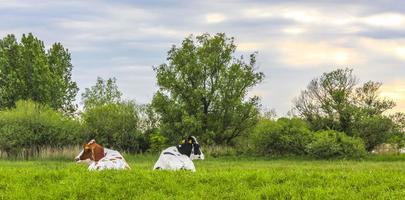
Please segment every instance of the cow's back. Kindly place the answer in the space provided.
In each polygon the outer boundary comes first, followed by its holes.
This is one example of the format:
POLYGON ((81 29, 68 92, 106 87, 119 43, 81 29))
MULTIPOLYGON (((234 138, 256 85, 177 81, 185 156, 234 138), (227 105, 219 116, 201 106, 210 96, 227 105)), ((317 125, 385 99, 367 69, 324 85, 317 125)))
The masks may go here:
POLYGON ((185 155, 181 154, 175 146, 171 146, 173 147, 169 147, 162 151, 157 162, 155 164, 153 168, 153 169, 174 170, 178 170, 183 169, 188 170, 195 171, 195 168, 193 163, 189 157, 185 155))
POLYGON ((105 148, 104 147, 105 156, 101 159, 98 161, 93 163, 89 166, 89 170, 95 170, 114 169, 130 169, 129 165, 127 163, 122 155, 117 151, 105 148))

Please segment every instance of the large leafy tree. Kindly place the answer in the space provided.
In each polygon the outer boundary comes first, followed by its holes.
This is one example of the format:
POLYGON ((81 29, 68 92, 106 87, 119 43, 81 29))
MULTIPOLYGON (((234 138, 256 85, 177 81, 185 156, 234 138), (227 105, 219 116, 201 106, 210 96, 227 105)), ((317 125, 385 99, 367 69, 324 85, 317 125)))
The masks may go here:
POLYGON ((177 139, 181 136, 191 134, 199 136, 207 142, 220 144, 231 143, 232 139, 242 134, 256 123, 258 112, 258 97, 246 98, 248 90, 262 81, 264 77, 263 73, 255 71, 256 63, 256 54, 251 54, 246 62, 243 57, 238 58, 234 57, 236 46, 233 38, 229 38, 224 34, 220 33, 213 36, 205 34, 195 37, 191 36, 184 39, 180 47, 173 46, 168 53, 167 62, 154 68, 156 72, 157 82, 159 89, 153 98, 152 105, 161 117, 162 134, 172 140, 177 139))
POLYGON ((54 43, 48 51, 45 50, 44 43, 31 34, 23 35, 19 43, 14 35, 9 35, 0 40, 0 109, 9 108, 15 106, 15 102, 21 99, 30 99, 50 106, 55 109, 64 111, 66 113, 73 113, 76 108, 74 102, 78 89, 77 85, 71 78, 72 65, 70 53, 59 43, 54 43))
POLYGON ((305 118, 311 125, 314 130, 326 130, 330 129, 344 132, 350 136, 357 136, 363 139, 367 150, 371 151, 376 146, 387 141, 393 136, 395 125, 391 119, 383 115, 384 112, 394 107, 395 103, 391 100, 386 99, 379 97, 378 93, 381 83, 377 82, 369 81, 360 86, 357 86, 357 78, 352 74, 353 70, 348 68, 343 69, 338 69, 324 74, 318 78, 313 79, 308 86, 295 101, 295 108, 301 116, 305 118))

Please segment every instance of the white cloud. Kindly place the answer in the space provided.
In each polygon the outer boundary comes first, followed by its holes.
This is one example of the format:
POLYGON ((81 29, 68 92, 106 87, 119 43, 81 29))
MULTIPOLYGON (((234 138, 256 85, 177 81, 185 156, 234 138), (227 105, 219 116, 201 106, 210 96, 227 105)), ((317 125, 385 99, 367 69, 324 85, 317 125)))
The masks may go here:
POLYGON ((127 47, 133 47, 133 44, 138 43, 135 41, 141 41, 150 38, 168 38, 180 40, 191 33, 178 28, 163 25, 156 25, 154 20, 160 20, 155 14, 143 9, 129 6, 115 5, 97 5, 97 14, 88 14, 80 17, 70 18, 64 18, 55 20, 55 25, 70 35, 63 40, 75 51, 94 51, 97 45, 98 44, 103 42, 126 41, 127 47))
POLYGON ((307 9, 283 9, 281 13, 281 15, 283 18, 295 20, 295 21, 303 23, 311 23, 318 22, 323 19, 321 18, 320 17, 321 14, 319 12, 307 9))
POLYGON ((359 39, 358 40, 359 46, 365 50, 366 51, 373 52, 380 55, 378 56, 381 56, 390 57, 397 60, 399 59, 401 60, 405 60, 405 38, 403 39, 377 39, 365 38, 361 38, 359 39))
POLYGON ((307 31, 303 28, 299 27, 286 27, 288 28, 284 28, 283 31, 285 33, 291 35, 298 35, 303 33, 307 31))
POLYGON ((382 13, 374 15, 373 15, 363 18, 362 20, 365 24, 378 27, 389 28, 400 28, 404 29, 405 23, 405 15, 397 13, 382 13))
POLYGON ((218 23, 222 22, 226 20, 226 16, 224 14, 218 13, 210 13, 205 15, 205 19, 206 23, 211 24, 218 23))
POLYGON ((316 7, 299 5, 284 4, 284 5, 267 6, 259 7, 253 7, 247 8, 242 10, 242 15, 247 18, 258 19, 286 19, 294 21, 298 23, 305 24, 313 24, 336 25, 346 25, 355 22, 355 18, 352 14, 346 13, 338 12, 333 9, 328 8, 328 9, 316 7))
POLYGON ((390 12, 386 13, 381 13, 363 16, 360 13, 365 9, 360 9, 356 8, 346 9, 342 6, 337 6, 341 9, 333 9, 329 7, 317 7, 301 5, 282 4, 280 5, 258 7, 254 7, 243 9, 242 14, 245 18, 260 19, 287 19, 295 21, 297 23, 311 25, 335 26, 348 27, 350 26, 352 30, 358 30, 360 25, 364 25, 390 29, 405 29, 405 15, 401 13, 390 12), (341 10, 345 10, 345 12, 341 12, 341 10))
POLYGON ((279 45, 280 57, 281 61, 289 66, 299 68, 306 67, 310 67, 312 68, 321 66, 350 65, 362 62, 360 55, 353 49, 349 48, 341 47, 335 44, 324 42, 311 42, 296 40, 297 41, 288 40, 284 40, 279 45))
MULTIPOLYGON (((399 35, 404 29, 404 14, 399 8, 378 7, 379 3, 338 3, 329 1, 318 3, 303 3, 299 1, 225 1, 221 2, 211 1, 202 1, 195 4, 172 3, 166 4, 138 2, 133 1, 119 2, 79 1, 62 1, 0 0, 1 17, 11 20, 0 22, 0 34, 17 33, 32 32, 48 44, 59 41, 71 51, 74 64, 74 76, 81 88, 88 86, 93 83, 98 74, 107 77, 116 76, 126 95, 147 101, 153 95, 155 80, 150 66, 165 62, 166 52, 172 44, 178 44, 190 34, 225 32, 229 36, 233 36, 238 47, 236 54, 259 51, 258 62, 263 71, 270 75, 266 78, 270 84, 263 83, 251 92, 263 97, 263 104, 275 108, 282 113, 289 109, 292 97, 298 94, 301 87, 311 78, 336 65, 352 66, 361 71, 357 74, 364 79, 379 80, 388 80, 391 76, 389 70, 397 69, 405 61, 405 38, 399 35), (393 33, 396 39, 375 39, 361 36, 375 31, 383 38, 389 38, 393 33)), ((384 95, 402 99, 401 91, 388 89, 384 89, 384 95)), ((400 77, 401 69, 394 77, 400 77)), ((399 84, 396 88, 405 86, 399 84)))
POLYGON ((402 59, 405 60, 405 43, 404 45, 396 47, 395 50, 397 56, 402 59))

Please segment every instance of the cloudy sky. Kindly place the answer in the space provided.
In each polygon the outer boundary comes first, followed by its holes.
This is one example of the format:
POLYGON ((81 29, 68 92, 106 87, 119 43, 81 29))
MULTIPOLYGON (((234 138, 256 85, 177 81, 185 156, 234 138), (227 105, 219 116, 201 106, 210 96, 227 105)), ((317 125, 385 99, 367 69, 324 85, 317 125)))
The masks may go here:
POLYGON ((11 32, 19 37, 24 33, 32 32, 48 46, 55 42, 61 42, 72 54, 72 62, 74 66, 73 78, 78 84, 81 90, 94 84, 97 76, 105 78, 116 77, 126 99, 134 99, 141 104, 149 102, 157 88, 152 67, 165 62, 167 52, 172 44, 179 44, 186 36, 193 34, 225 32, 229 36, 234 37, 238 47, 238 54, 248 54, 258 50, 258 69, 266 74, 266 80, 251 91, 252 95, 259 95, 265 108, 274 108, 279 116, 285 115, 292 105, 292 101, 306 86, 311 79, 325 72, 341 67, 352 67, 360 82, 370 80, 379 81, 384 84, 381 95, 394 99, 397 103, 396 111, 405 112, 405 1, 384 0, 376 1, 356 1, 346 0, 326 1, 276 0, 272 1, 248 0, 244 1, 236 0, 173 1, 169 0, 155 1, 148 0, 132 1, 81 1, 31 1, 0 0, 0 38, 11 32))

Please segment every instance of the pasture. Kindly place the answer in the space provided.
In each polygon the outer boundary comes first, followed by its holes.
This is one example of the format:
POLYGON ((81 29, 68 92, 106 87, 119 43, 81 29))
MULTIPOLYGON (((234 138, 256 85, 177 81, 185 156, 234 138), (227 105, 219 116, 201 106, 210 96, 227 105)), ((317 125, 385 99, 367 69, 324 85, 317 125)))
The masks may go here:
POLYGON ((79 164, 67 159, 57 159, 22 161, 4 160, 0 161, 0 199, 401 199, 405 198, 405 158, 391 159, 369 158, 363 161, 323 161, 288 159, 251 158, 244 157, 229 158, 208 158, 203 161, 195 161, 197 172, 179 171, 151 171, 152 166, 157 157, 153 155, 145 155, 141 156, 126 156, 132 169, 127 171, 109 171, 89 172, 86 166, 79 164))

